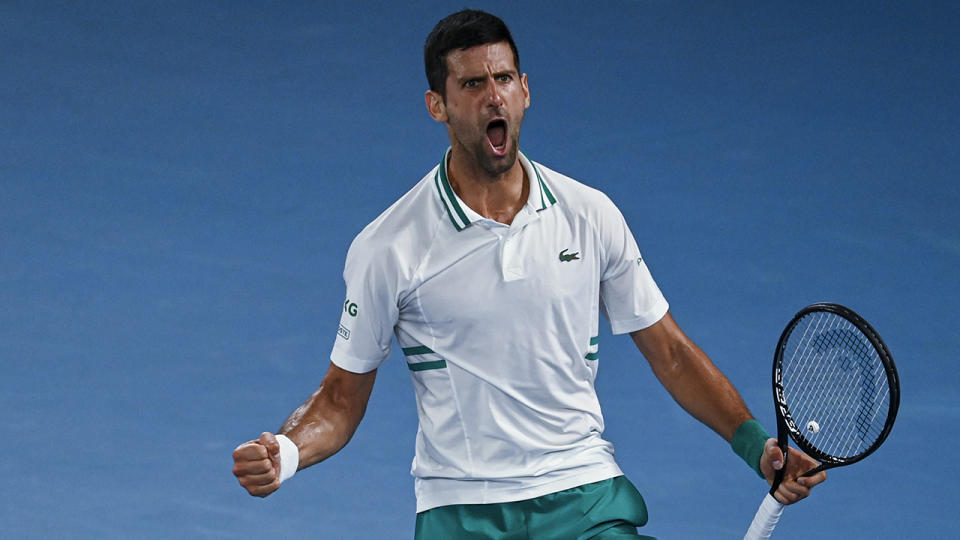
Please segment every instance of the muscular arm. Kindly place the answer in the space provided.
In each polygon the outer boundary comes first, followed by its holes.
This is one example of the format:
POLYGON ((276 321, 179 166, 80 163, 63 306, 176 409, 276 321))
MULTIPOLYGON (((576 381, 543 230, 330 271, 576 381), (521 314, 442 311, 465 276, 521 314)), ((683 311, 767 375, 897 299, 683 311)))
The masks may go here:
MULTIPOLYGON (((299 453, 298 470, 308 467, 330 457, 346 445, 352 437, 364 415, 375 380, 376 370, 362 374, 348 372, 331 363, 327 373, 320 386, 303 405, 296 409, 284 423, 278 433, 285 435, 297 445, 299 453)), ((280 446, 273 433, 263 433, 258 439, 240 445, 233 452, 234 465, 233 472, 239 482, 251 495, 265 497, 280 487, 280 446)))
POLYGON ((326 459, 342 449, 351 439, 363 417, 375 382, 376 370, 362 374, 356 374, 342 369, 331 362, 327 373, 318 390, 314 392, 306 402, 295 410, 281 427, 278 433, 286 435, 298 446, 300 458, 298 470, 308 467, 326 459))
MULTIPOLYGON (((705 353, 684 334, 668 312, 659 322, 645 329, 630 333, 633 340, 648 361, 655 375, 679 405, 697 419, 712 429, 729 442, 740 424, 753 418, 739 394, 727 378, 722 374, 705 353)), ((800 478, 801 474, 817 465, 813 459, 798 450, 791 448, 784 480, 775 495, 780 502, 789 504, 809 496, 810 488, 826 480, 826 472, 821 472, 809 478, 800 478)), ((769 483, 773 481, 775 470, 782 467, 783 455, 776 443, 776 438, 767 441, 759 467, 769 483)))

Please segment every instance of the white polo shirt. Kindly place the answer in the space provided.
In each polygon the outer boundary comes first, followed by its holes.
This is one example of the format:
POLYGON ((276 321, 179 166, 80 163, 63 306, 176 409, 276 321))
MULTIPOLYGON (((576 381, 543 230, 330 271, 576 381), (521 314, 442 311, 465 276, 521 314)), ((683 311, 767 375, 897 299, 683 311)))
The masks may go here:
POLYGON ((528 201, 508 226, 478 215, 456 195, 446 177, 447 152, 441 163, 358 235, 348 251, 344 274, 348 294, 331 358, 341 368, 358 373, 372 371, 388 358, 393 334, 403 351, 416 392, 419 421, 413 469, 418 512, 449 504, 494 503, 523 500, 620 475, 612 445, 602 438, 604 423, 594 386, 598 365, 598 316, 602 310, 616 334, 645 328, 660 320, 668 309, 619 210, 603 193, 519 156, 530 186, 528 201))

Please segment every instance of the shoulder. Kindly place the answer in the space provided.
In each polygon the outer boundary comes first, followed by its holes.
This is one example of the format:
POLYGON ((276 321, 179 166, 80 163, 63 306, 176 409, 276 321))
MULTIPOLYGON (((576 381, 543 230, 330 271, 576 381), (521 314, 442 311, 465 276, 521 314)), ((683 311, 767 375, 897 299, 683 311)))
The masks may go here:
POLYGON ((602 191, 554 170, 538 162, 531 162, 538 177, 554 195, 560 206, 573 214, 592 219, 610 212, 619 212, 611 199, 602 191))
POLYGON ((352 241, 347 258, 347 264, 356 263, 363 263, 376 260, 406 263, 418 260, 416 255, 427 249, 440 224, 443 217, 441 204, 435 192, 434 178, 435 168, 366 226, 352 241))

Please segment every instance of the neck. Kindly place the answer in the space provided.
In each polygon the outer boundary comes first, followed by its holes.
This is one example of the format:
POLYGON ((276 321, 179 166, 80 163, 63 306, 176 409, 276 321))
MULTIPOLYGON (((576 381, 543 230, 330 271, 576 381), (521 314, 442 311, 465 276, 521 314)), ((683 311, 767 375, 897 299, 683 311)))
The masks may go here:
POLYGON ((451 153, 447 169, 447 176, 451 186, 464 203, 483 217, 509 225, 526 202, 529 194, 529 183, 526 178, 525 172, 518 158, 508 170, 496 176, 489 175, 486 171, 465 159, 457 159, 461 156, 455 151, 451 153))

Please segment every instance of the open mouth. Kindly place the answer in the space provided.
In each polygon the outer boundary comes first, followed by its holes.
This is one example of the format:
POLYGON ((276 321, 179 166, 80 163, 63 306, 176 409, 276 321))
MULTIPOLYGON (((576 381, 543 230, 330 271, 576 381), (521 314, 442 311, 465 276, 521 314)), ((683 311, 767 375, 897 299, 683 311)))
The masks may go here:
POLYGON ((487 126, 486 132, 489 143, 496 154, 501 155, 505 152, 507 140, 507 125, 505 120, 501 119, 497 119, 490 122, 487 126))

